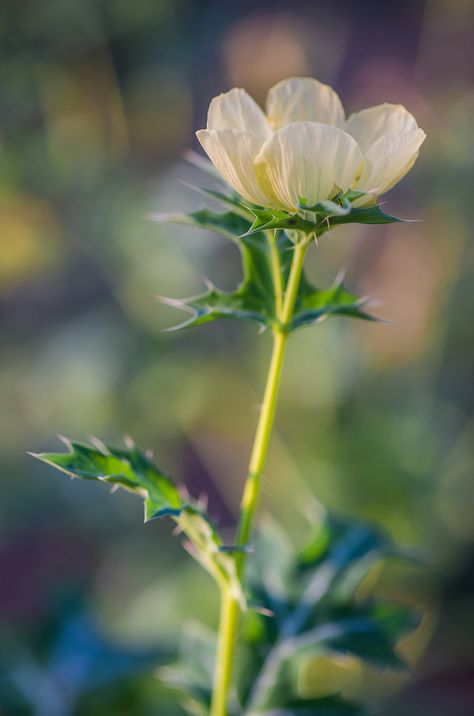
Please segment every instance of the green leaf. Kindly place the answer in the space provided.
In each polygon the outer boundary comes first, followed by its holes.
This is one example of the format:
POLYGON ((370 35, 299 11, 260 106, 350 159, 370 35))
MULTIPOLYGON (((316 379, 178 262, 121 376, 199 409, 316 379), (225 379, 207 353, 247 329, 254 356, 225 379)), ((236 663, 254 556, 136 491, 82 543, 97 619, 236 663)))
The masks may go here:
POLYGON ((350 212, 344 215, 333 216, 330 221, 330 227, 342 224, 352 223, 367 224, 386 224, 400 222, 407 222, 408 220, 395 217, 384 212, 381 208, 380 203, 369 207, 352 208, 350 212))
POLYGON ((193 185, 184 181, 185 185, 213 200, 223 204, 228 207, 235 213, 252 222, 252 216, 253 206, 248 204, 241 196, 234 191, 227 192, 219 191, 204 187, 193 185))
POLYGON ((44 453, 33 456, 74 477, 97 480, 119 486, 141 495, 145 502, 145 521, 165 516, 179 516, 183 508, 182 498, 177 488, 169 477, 162 471, 144 454, 134 446, 124 450, 106 446, 100 443, 96 446, 72 441, 66 441, 70 453, 44 453))
MULTIPOLYGON (((364 207, 354 207, 352 203, 364 196, 364 192, 350 190, 329 200, 320 201, 310 207, 304 198, 300 198, 298 209, 294 212, 275 209, 268 209, 250 204, 235 191, 220 191, 188 184, 191 188, 228 207, 230 212, 243 218, 247 224, 241 226, 241 235, 251 236, 266 230, 284 230, 290 237, 292 232, 312 233, 318 237, 337 225, 350 223, 371 224, 383 224, 406 221, 385 213, 379 204, 375 203, 364 207)), ((172 223, 186 223, 193 224, 193 215, 171 214, 155 214, 150 217, 160 221, 168 221, 172 223)), ((205 228, 222 234, 224 229, 210 217, 210 221, 205 228)), ((198 216, 196 221, 198 226, 202 218, 198 216)))
POLYGON ((226 212, 215 212, 209 209, 205 208, 189 214, 179 213, 157 213, 150 215, 150 219, 160 222, 186 225, 201 229, 215 232, 221 234, 227 238, 234 239, 247 232, 250 225, 249 221, 240 215, 230 211, 226 212))
POLYGON ((132 445, 124 449, 107 446, 98 441, 92 445, 65 440, 69 449, 69 453, 52 453, 32 454, 38 459, 74 477, 96 480, 129 490, 144 498, 145 522, 166 516, 170 517, 177 523, 178 527, 188 538, 187 549, 219 583, 225 582, 232 590, 237 598, 244 604, 244 599, 234 560, 225 547, 215 527, 199 502, 183 498, 184 491, 180 491, 173 481, 155 465, 150 456, 142 452, 132 445))
MULTIPOLYGON (((161 302, 191 313, 190 318, 167 330, 176 330, 202 324, 222 318, 255 321, 268 328, 278 322, 269 242, 264 233, 281 230, 277 243, 283 290, 287 283, 293 243, 291 239, 295 232, 313 233, 319 236, 334 224, 355 221, 362 223, 385 223, 399 220, 383 213, 378 205, 356 209, 350 203, 364 195, 360 192, 350 191, 332 201, 322 201, 309 208, 302 199, 298 213, 293 213, 250 206, 236 193, 229 194, 205 188, 197 190, 227 205, 228 211, 219 213, 206 208, 190 214, 156 214, 150 217, 160 221, 184 224, 214 231, 236 242, 240 250, 243 270, 242 281, 235 291, 223 291, 210 283, 204 293, 185 299, 160 298, 161 302)), ((340 279, 327 289, 315 288, 303 275, 296 302, 294 316, 287 331, 318 322, 332 315, 342 315, 367 320, 377 320, 364 310, 368 300, 351 293, 340 279)))
POLYGON ((360 583, 375 562, 388 559, 401 552, 385 534, 366 524, 319 513, 306 545, 301 549, 293 549, 273 525, 264 524, 264 535, 259 535, 248 576, 249 603, 256 608, 246 614, 242 634, 242 646, 239 665, 239 694, 250 713, 276 709, 293 713, 292 704, 298 702, 300 708, 312 708, 301 696, 298 685, 304 669, 313 658, 337 653, 348 654, 383 669, 399 670, 408 668, 397 653, 396 646, 402 635, 417 625, 419 617, 417 612, 410 606, 378 601, 374 598, 361 601, 357 595, 360 583))
MULTIPOLYGON (((243 280, 235 291, 225 292, 210 284, 206 292, 197 296, 181 300, 162 298, 162 302, 192 313, 191 318, 175 327, 174 330, 197 325, 221 318, 255 321, 265 326, 270 326, 276 321, 275 292, 272 277, 268 243, 264 235, 240 237, 238 241, 243 268, 243 280)), ((291 243, 282 235, 278 243, 282 272, 287 267, 290 259, 291 243)))
POLYGON ((333 696, 325 698, 306 700, 294 700, 289 702, 284 709, 275 709, 250 712, 247 716, 253 716, 253 714, 261 716, 359 716, 362 712, 361 706, 347 702, 337 696, 333 696))
MULTIPOLYGON (((206 292, 187 299, 177 299, 161 298, 162 302, 190 313, 192 317, 168 330, 176 330, 206 323, 220 318, 255 321, 267 328, 278 322, 274 284, 272 274, 270 251, 267 238, 261 234, 251 234, 239 238, 234 236, 240 250, 243 269, 243 278, 236 291, 222 291, 210 283, 206 292)), ((289 330, 294 330, 303 326, 318 322, 333 315, 343 315, 368 320, 376 320, 363 309, 367 301, 350 292, 340 279, 328 289, 320 290, 312 285, 303 274, 296 301, 294 313, 289 330)), ((286 286, 293 247, 293 243, 281 232, 277 239, 277 248, 283 285, 286 286)))
POLYGON ((321 290, 314 287, 303 277, 296 302, 291 326, 291 330, 310 324, 318 322, 332 315, 342 315, 372 321, 378 320, 363 310, 368 298, 362 298, 351 292, 346 288, 342 281, 338 279, 330 288, 321 290))
POLYGON ((388 638, 394 642, 413 630, 421 623, 421 613, 413 607, 405 604, 374 601, 370 607, 372 617, 380 626, 388 638))
POLYGON ((381 626, 374 618, 357 615, 346 620, 342 620, 316 628, 311 637, 311 631, 306 635, 306 639, 302 641, 302 648, 307 649, 307 653, 313 651, 319 652, 321 645, 331 650, 346 654, 350 654, 383 669, 406 670, 408 665, 398 656, 395 650, 395 643, 388 638, 381 626), (313 644, 309 644, 309 639, 313 639, 313 644))
POLYGON ((18 630, 17 625, 3 623, 0 651, 0 700, 3 714, 16 714, 51 713, 51 688, 57 695, 55 702, 55 713, 91 713, 82 707, 91 695, 103 695, 104 700, 112 690, 119 698, 133 682, 137 688, 142 678, 150 680, 157 667, 170 659, 174 652, 162 643, 158 644, 152 639, 146 646, 117 641, 100 629, 90 610, 90 595, 78 587, 72 570, 65 570, 60 585, 48 592, 48 598, 35 615, 34 628, 18 630), (28 689, 16 676, 21 673, 28 674, 28 689), (47 689, 43 688, 45 683, 51 686, 47 689))
POLYGON ((171 665, 161 668, 158 673, 161 680, 172 688, 181 692, 181 699, 185 708, 193 714, 208 716, 212 692, 213 675, 216 650, 216 637, 214 633, 199 624, 187 625, 182 634, 177 661, 171 665))

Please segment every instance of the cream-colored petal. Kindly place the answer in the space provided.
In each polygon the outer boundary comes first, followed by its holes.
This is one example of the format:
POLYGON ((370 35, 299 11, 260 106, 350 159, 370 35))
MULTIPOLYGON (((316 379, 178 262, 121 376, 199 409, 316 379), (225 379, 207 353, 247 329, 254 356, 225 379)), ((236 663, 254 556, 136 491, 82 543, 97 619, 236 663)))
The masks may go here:
POLYGON ((384 134, 405 132, 418 129, 418 125, 413 115, 400 105, 386 103, 369 108, 353 114, 348 119, 345 125, 344 129, 356 139, 363 152, 366 152, 372 144, 384 134))
POLYGON ((386 192, 405 176, 417 159, 420 147, 427 134, 419 128, 414 130, 397 133, 392 132, 379 137, 369 148, 365 154, 365 166, 356 188, 368 193, 368 197, 362 197, 357 204, 361 205, 386 192))
POLYGON ((222 130, 201 130, 197 132, 197 137, 212 162, 225 181, 247 200, 260 206, 269 206, 270 202, 257 181, 254 163, 255 158, 262 146, 264 139, 258 135, 236 129, 224 129, 222 130))
POLYGON ((344 111, 340 100, 337 94, 331 87, 311 78, 291 78, 280 82, 270 89, 267 97, 266 108, 268 119, 274 128, 279 128, 296 121, 308 121, 341 126, 344 122, 344 111))
POLYGON ((294 211, 302 198, 310 206, 321 200, 331 198, 339 191, 349 189, 355 182, 362 169, 363 156, 355 140, 342 130, 329 125, 311 122, 295 122, 275 132, 264 144, 256 160, 257 175, 264 192, 274 200, 276 205, 294 211))
POLYGON ((207 129, 237 129, 243 131, 251 132, 266 137, 271 133, 271 129, 265 115, 262 110, 254 100, 249 96, 245 90, 238 88, 234 88, 228 92, 219 95, 212 100, 208 110, 207 129))

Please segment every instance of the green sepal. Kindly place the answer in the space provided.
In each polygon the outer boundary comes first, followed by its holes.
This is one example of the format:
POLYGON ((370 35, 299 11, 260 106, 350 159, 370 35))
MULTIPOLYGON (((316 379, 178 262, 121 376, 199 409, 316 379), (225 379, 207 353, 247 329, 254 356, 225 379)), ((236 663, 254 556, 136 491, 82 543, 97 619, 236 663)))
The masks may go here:
POLYGON ((315 231, 315 227, 313 222, 305 220, 300 214, 268 209, 261 209, 253 208, 252 213, 254 216, 254 220, 247 232, 245 236, 251 236, 267 230, 299 231, 307 234, 315 231))
POLYGON ((69 449, 69 453, 44 453, 31 455, 73 477, 104 482, 133 492, 144 498, 145 522, 167 516, 172 518, 190 542, 186 544, 187 549, 202 566, 220 583, 227 583, 241 603, 245 602, 232 555, 227 552, 220 536, 211 520, 200 503, 188 498, 185 490, 180 490, 172 480, 163 471, 158 468, 149 455, 140 451, 132 444, 124 449, 108 446, 96 440, 93 445, 64 439, 69 449))
POLYGON ((353 206, 352 202, 364 196, 363 192, 350 191, 332 200, 321 201, 309 207, 302 198, 296 212, 248 207, 255 218, 246 235, 251 235, 266 230, 278 230, 302 232, 306 234, 314 234, 317 238, 335 226, 347 223, 376 224, 384 224, 405 221, 385 213, 378 204, 358 208, 353 206))

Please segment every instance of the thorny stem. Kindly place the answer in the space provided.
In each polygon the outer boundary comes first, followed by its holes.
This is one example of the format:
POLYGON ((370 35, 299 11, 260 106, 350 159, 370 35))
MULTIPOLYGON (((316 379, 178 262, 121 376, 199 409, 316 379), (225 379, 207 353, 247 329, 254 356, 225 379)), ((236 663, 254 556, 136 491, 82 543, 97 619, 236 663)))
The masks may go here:
MULTIPOLYGON (((312 236, 305 236, 295 247, 286 290, 283 295, 282 269, 276 244, 275 232, 267 232, 274 285, 278 321, 273 327, 273 347, 263 399, 250 459, 248 474, 241 502, 240 522, 238 527, 236 544, 244 549, 247 545, 251 535, 253 520, 260 496, 261 480, 268 450, 277 402, 284 356, 290 326, 302 273, 304 257, 312 236)), ((221 608, 213 692, 210 716, 226 716, 231 682, 233 657, 239 618, 240 605, 234 594, 227 588, 223 588, 221 595, 221 608)), ((238 576, 242 577, 245 565, 246 551, 243 549, 235 555, 238 576)))

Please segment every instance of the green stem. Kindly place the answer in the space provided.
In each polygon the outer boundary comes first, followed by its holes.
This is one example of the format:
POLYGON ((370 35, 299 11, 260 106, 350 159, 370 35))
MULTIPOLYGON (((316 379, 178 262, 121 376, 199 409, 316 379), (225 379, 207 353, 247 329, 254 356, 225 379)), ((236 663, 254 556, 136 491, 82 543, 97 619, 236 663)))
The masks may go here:
MULTIPOLYGON (((260 493, 262 472, 265 464, 274 418, 278 395, 282 368, 288 335, 288 329, 292 316, 300 282, 304 258, 308 243, 308 239, 297 244, 295 248, 287 287, 279 317, 279 324, 273 329, 273 348, 260 416, 255 437, 250 459, 248 475, 241 503, 241 514, 237 537, 237 545, 245 547, 249 541, 254 514, 257 506, 260 493)), ((242 575, 245 563, 245 551, 237 554, 236 558, 239 575, 242 575)))
POLYGON ((270 262, 273 280, 275 295, 275 307, 277 316, 280 316, 283 306, 283 279, 277 241, 277 232, 270 230, 265 232, 269 246, 270 262))
MULTIPOLYGON (((250 459, 248 474, 241 503, 241 511, 236 544, 244 548, 248 543, 251 535, 253 519, 258 503, 261 486, 261 479, 266 459, 274 418, 289 327, 292 317, 301 277, 304 258, 310 237, 306 238, 295 246, 288 282, 284 298, 282 292, 281 270, 274 234, 269 240, 275 291, 278 321, 273 330, 273 348, 262 405, 250 459), (280 279, 276 280, 276 267, 280 279)), ((233 655, 239 618, 240 605, 229 589, 223 589, 221 596, 221 611, 212 702, 210 716, 227 716, 227 708, 228 696, 231 683, 233 655)), ((243 551, 236 554, 236 565, 239 576, 243 575, 246 553, 243 551)))
POLYGON ((221 592, 221 602, 219 628, 214 678, 214 684, 210 716, 227 716, 227 705, 229 692, 231 684, 233 653, 240 609, 240 604, 229 588, 223 588, 221 592))

